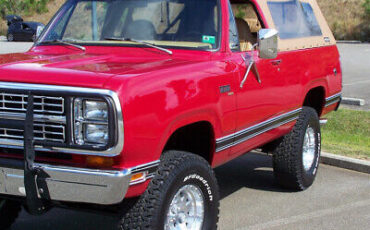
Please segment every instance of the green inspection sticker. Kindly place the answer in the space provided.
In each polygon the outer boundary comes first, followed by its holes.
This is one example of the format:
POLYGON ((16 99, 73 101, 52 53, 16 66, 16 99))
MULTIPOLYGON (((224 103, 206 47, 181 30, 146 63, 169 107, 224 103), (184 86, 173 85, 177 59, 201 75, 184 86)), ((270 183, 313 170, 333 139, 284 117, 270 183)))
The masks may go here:
POLYGON ((202 38, 202 42, 204 43, 215 44, 216 40, 215 36, 211 36, 203 35, 202 38))

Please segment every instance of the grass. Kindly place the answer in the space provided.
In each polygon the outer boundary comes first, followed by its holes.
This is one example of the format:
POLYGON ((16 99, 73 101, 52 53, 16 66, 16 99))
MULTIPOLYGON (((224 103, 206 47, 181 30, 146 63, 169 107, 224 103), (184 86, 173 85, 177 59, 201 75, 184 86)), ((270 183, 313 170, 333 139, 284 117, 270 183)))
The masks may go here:
POLYGON ((345 109, 340 109, 336 112, 333 112, 326 116, 329 120, 326 126, 322 127, 322 149, 325 151, 330 152, 335 154, 344 155, 351 157, 362 159, 370 160, 370 112, 366 111, 361 111, 345 109))

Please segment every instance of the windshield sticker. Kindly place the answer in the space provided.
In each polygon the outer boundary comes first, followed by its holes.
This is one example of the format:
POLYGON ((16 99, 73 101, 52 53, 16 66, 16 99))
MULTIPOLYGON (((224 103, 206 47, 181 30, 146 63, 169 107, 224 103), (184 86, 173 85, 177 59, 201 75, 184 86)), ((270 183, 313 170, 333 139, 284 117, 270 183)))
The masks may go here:
POLYGON ((215 36, 211 36, 203 35, 202 38, 202 42, 205 43, 214 44, 216 43, 216 39, 215 36))

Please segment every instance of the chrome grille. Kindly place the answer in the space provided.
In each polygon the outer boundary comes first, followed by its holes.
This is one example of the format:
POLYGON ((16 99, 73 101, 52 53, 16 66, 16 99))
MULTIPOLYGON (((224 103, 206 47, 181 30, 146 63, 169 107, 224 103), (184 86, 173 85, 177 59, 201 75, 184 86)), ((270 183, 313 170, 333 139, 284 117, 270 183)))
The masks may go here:
MULTIPOLYGON (((64 142, 65 140, 65 127, 62 125, 45 124, 41 124, 35 123, 34 126, 34 134, 35 140, 47 141, 60 142, 64 142)), ((16 140, 23 140, 23 130, 13 129, 0 128, 0 138, 16 140)))
MULTIPOLYGON (((66 139, 65 134, 66 120, 64 104, 64 98, 62 97, 42 95, 34 95, 34 136, 35 140, 44 141, 64 143, 66 139)), ((28 94, 4 92, 0 92, 0 119, 20 120, 24 120, 26 116, 28 98, 28 94)), ((0 127, 0 144, 4 144, 9 142, 23 144, 23 130, 0 127)))
MULTIPOLYGON (((34 98, 34 113, 45 114, 64 114, 64 97, 55 97, 35 95, 34 98)), ((0 95, 0 112, 26 112, 27 108, 27 103, 28 97, 26 94, 6 93, 2 92, 0 95)))

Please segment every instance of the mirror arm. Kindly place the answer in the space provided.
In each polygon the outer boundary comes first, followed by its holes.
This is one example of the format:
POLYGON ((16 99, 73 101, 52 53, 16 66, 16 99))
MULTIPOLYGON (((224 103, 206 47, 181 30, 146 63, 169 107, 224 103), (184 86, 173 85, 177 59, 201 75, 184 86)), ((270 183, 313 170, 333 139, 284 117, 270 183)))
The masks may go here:
POLYGON ((247 70, 243 78, 243 79, 240 84, 240 88, 243 88, 245 81, 246 81, 250 71, 253 66, 254 68, 258 82, 261 84, 260 76, 257 68, 256 63, 254 59, 254 55, 255 49, 258 45, 258 43, 255 43, 252 47, 251 49, 252 51, 251 59, 248 65, 246 57, 242 54, 241 53, 242 58, 244 61, 247 67, 247 70))

